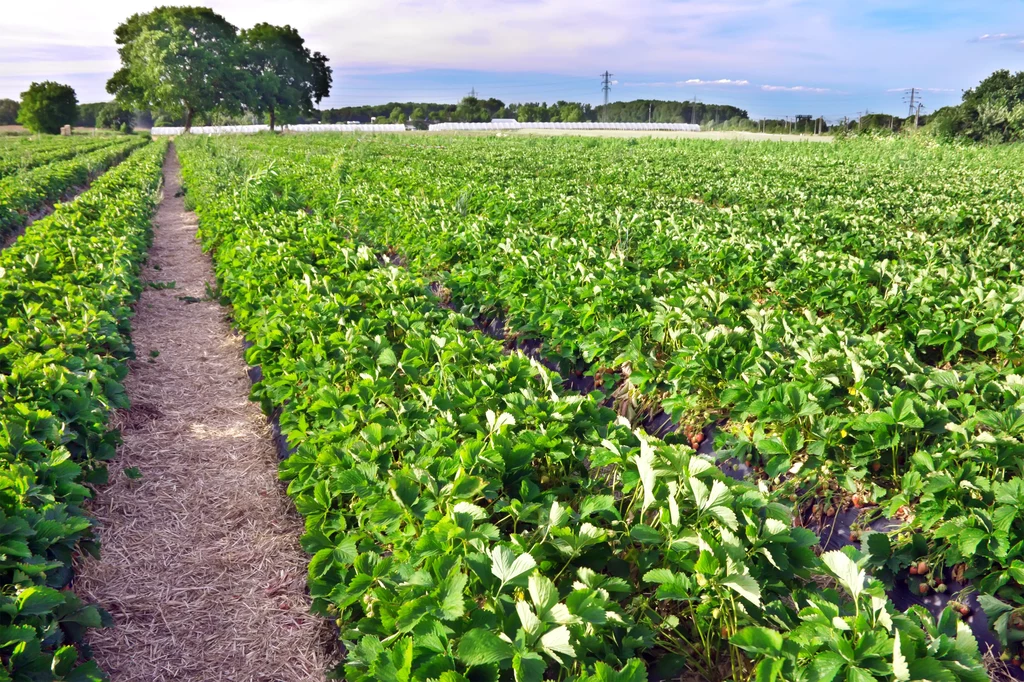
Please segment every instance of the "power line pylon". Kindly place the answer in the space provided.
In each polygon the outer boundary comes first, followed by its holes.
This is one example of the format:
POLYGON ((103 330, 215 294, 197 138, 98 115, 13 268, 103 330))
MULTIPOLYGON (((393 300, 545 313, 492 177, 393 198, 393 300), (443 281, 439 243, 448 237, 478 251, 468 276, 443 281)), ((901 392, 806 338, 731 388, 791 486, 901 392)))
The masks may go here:
POLYGON ((610 74, 607 70, 601 75, 602 79, 602 88, 604 95, 604 105, 607 106, 608 104, 610 88, 612 83, 611 80, 614 74, 610 74))

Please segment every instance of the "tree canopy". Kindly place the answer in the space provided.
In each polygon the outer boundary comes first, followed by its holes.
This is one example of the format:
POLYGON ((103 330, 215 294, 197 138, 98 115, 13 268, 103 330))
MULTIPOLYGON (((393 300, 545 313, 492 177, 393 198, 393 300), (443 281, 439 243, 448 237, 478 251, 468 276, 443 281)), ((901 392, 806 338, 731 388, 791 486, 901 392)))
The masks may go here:
POLYGON ((112 102, 106 104, 101 108, 96 117, 96 127, 117 130, 128 133, 132 132, 134 121, 133 113, 116 102, 112 102))
POLYGON ((304 40, 295 29, 287 25, 281 27, 262 22, 251 29, 242 31, 242 68, 251 76, 253 91, 247 103, 255 113, 267 114, 272 131, 279 112, 312 114, 314 106, 329 94, 332 81, 332 69, 327 65, 328 59, 318 51, 314 53, 305 47, 304 40))
POLYGON ((240 110, 251 88, 238 68, 240 48, 236 28, 220 15, 207 8, 197 7, 160 7, 148 13, 134 15, 114 31, 123 67, 107 82, 107 89, 123 106, 131 108, 159 109, 184 118, 186 130, 190 129, 195 116, 217 109, 240 110))
POLYGON ((14 125, 17 121, 17 117, 19 108, 19 104, 17 101, 10 99, 0 99, 0 125, 14 125))
POLYGON ((1007 70, 997 70, 974 88, 963 92, 961 104, 936 110, 929 118, 928 131, 942 138, 965 138, 981 142, 996 143, 1024 141, 1024 71, 1013 74, 1007 70))
POLYGON ((50 81, 39 83, 32 83, 28 90, 21 94, 21 102, 18 113, 17 121, 32 132, 39 133, 58 134, 62 126, 73 124, 77 117, 77 98, 73 87, 50 81))

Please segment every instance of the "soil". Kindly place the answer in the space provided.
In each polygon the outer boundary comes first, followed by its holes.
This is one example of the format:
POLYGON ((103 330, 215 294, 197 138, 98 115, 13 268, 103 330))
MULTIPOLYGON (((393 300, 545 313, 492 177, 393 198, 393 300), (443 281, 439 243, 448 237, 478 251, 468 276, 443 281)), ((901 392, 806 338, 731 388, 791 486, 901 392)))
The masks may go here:
POLYGON ((102 560, 85 559, 78 568, 75 589, 81 596, 109 610, 116 626, 91 632, 88 642, 99 664, 116 680, 124 682, 206 681, 259 682, 321 681, 332 665, 336 638, 327 622, 309 614, 310 601, 305 589, 306 557, 298 543, 304 527, 277 479, 278 460, 267 423, 256 405, 248 401, 249 383, 239 337, 232 332, 225 308, 206 298, 206 284, 215 282, 210 262, 195 237, 197 223, 181 197, 178 160, 172 147, 166 162, 164 197, 154 221, 154 243, 142 275, 145 281, 175 282, 174 288, 145 288, 135 311, 133 338, 138 359, 132 361, 125 386, 134 407, 114 415, 113 425, 122 429, 124 443, 111 467, 111 484, 99 490, 92 511, 98 519, 102 560), (128 468, 138 468, 141 478, 128 477, 128 468))

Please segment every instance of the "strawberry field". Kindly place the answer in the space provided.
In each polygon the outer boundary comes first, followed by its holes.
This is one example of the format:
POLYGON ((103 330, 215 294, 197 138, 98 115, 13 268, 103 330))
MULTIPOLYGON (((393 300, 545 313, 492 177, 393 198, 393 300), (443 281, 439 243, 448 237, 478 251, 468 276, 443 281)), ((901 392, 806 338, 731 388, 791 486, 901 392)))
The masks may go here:
MULTIPOLYGON (((166 142, 149 144, 94 182, 90 189, 36 222, 14 243, 0 251, 0 446, 0 584, 0 680, 85 682, 105 679, 95 661, 86 660, 87 649, 81 646, 87 629, 110 624, 110 617, 95 605, 87 605, 69 588, 76 553, 98 553, 92 518, 86 508, 93 486, 107 481, 106 462, 114 456, 119 437, 106 426, 110 411, 128 405, 121 382, 133 353, 128 336, 131 307, 141 288, 137 273, 150 241, 149 217, 157 201, 166 142)), ((122 156, 146 140, 116 144, 108 148, 122 156)), ((34 176, 31 171, 0 180, 0 187, 34 176)))
POLYGON ((250 344, 246 359, 261 370, 253 392, 284 436, 282 474, 303 517, 314 609, 338 622, 347 680, 786 680, 986 680, 1019 664, 1024 633, 1024 373, 1022 369, 1024 158, 1021 149, 930 147, 911 141, 861 141, 816 145, 671 141, 421 137, 369 138, 291 136, 179 140, 186 191, 216 265, 219 290, 250 344))

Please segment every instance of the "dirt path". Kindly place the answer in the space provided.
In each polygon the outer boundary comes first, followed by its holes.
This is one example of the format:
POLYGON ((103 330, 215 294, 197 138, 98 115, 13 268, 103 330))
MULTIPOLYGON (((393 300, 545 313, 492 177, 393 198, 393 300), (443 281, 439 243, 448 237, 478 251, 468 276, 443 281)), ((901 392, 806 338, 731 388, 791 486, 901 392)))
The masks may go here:
POLYGON ((114 417, 125 438, 117 461, 111 464, 111 484, 100 489, 93 509, 100 522, 102 560, 84 560, 77 573, 76 592, 108 609, 118 625, 92 633, 89 641, 101 666, 118 682, 202 681, 281 682, 323 680, 332 638, 326 622, 308 615, 309 600, 305 592, 306 558, 298 544, 303 526, 276 479, 277 461, 265 421, 257 406, 247 400, 249 387, 240 344, 226 320, 226 310, 206 297, 205 283, 215 282, 210 262, 195 239, 196 223, 180 196, 179 165, 173 148, 165 165, 164 199, 155 218, 155 239, 142 280, 177 283, 174 288, 146 288, 132 324, 137 355, 125 384, 134 407, 114 417), (142 479, 131 480, 122 469, 137 466, 142 479))

